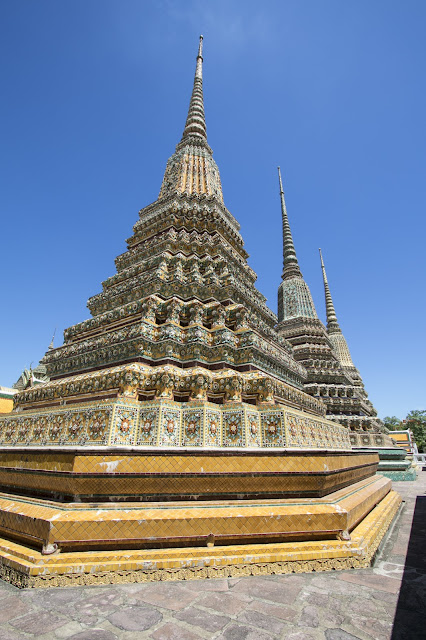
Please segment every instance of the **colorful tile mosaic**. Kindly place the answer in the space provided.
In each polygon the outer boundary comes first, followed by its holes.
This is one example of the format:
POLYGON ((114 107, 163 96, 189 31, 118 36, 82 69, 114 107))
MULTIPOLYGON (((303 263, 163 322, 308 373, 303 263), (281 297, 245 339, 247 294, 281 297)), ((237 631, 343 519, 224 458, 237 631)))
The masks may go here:
POLYGON ((159 417, 160 407, 147 407, 142 404, 139 415, 139 422, 138 433, 136 441, 136 445, 153 446, 157 444, 159 428, 159 417))
POLYGON ((202 446, 203 444, 204 411, 203 407, 193 409, 183 410, 182 415, 183 430, 182 435, 182 446, 202 446))
POLYGON ((271 410, 273 411, 260 411, 261 421, 263 446, 268 447, 282 447, 286 446, 286 441, 284 425, 284 415, 282 411, 271 410))
POLYGON ((4 423, 0 435, 0 445, 18 446, 48 443, 55 445, 104 445, 108 443, 118 446, 140 445, 165 447, 181 445, 195 447, 292 447, 350 449, 349 433, 345 428, 322 418, 307 417, 304 413, 276 406, 256 407, 244 403, 216 405, 207 401, 177 402, 167 399, 138 402, 130 399, 125 402, 108 402, 93 404, 76 405, 73 409, 67 407, 28 413, 25 417, 17 417, 4 423), (286 438, 285 422, 288 434, 286 438))
POLYGON ((132 407, 126 404, 127 405, 116 404, 114 412, 114 430, 111 439, 111 444, 130 445, 134 443, 136 436, 139 411, 137 407, 132 407))

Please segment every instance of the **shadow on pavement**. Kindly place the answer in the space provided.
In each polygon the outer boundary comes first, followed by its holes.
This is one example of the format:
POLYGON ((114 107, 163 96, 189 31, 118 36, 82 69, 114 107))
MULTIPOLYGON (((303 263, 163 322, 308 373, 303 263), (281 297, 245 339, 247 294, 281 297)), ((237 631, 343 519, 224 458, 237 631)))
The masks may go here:
POLYGON ((396 612, 391 640, 424 640, 426 636, 426 496, 418 496, 416 500, 409 543, 396 612))

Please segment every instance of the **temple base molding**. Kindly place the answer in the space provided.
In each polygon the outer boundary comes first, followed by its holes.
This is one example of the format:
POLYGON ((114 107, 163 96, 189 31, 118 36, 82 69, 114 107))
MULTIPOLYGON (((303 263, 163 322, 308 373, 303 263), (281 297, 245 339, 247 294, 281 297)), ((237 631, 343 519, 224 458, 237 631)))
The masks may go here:
POLYGON ((391 490, 391 481, 380 476, 374 476, 318 499, 291 499, 236 502, 171 503, 155 505, 128 504, 114 505, 84 504, 60 504, 50 522, 60 519, 67 524, 68 540, 51 540, 37 551, 37 539, 31 543, 19 523, 32 518, 36 528, 46 526, 42 509, 53 509, 52 503, 44 504, 42 500, 2 495, 0 512, 2 523, 0 545, 0 578, 22 588, 51 587, 212 578, 306 572, 368 567, 401 502, 400 496, 391 490), (152 526, 157 530, 156 539, 135 540, 135 527, 144 532, 152 526), (21 517, 15 520, 15 531, 6 530, 7 515, 11 510, 17 513, 18 502, 21 517), (106 537, 102 540, 97 537, 100 532, 106 537))

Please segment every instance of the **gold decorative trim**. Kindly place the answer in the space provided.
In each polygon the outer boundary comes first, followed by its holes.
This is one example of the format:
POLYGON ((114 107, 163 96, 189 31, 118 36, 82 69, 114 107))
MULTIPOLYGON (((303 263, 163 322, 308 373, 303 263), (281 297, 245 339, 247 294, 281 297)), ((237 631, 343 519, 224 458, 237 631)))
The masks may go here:
MULTIPOLYGON (((91 585, 190 580, 298 573, 367 568, 399 508, 401 501, 400 495, 392 490, 352 532, 350 543, 343 541, 339 544, 324 541, 322 554, 331 556, 312 559, 285 560, 286 555, 295 556, 294 549, 286 549, 285 544, 279 546, 283 560, 268 562, 259 561, 262 552, 256 554, 258 561, 232 565, 232 547, 224 547, 224 554, 228 551, 230 564, 215 567, 197 566, 188 567, 124 570, 108 570, 91 573, 56 573, 31 575, 32 571, 37 570, 36 566, 32 566, 20 556, 13 554, 12 543, 10 552, 5 552, 4 544, 0 561, 0 578, 20 588, 44 588, 91 585), (21 562, 26 571, 16 568, 21 562), (342 555, 342 551, 346 557, 332 557, 342 555)), ((58 570, 70 570, 65 561, 61 567, 61 556, 59 553, 56 566, 58 570)), ((263 556, 268 557, 268 545, 264 546, 263 556)), ((186 551, 182 549, 183 557, 186 551)))

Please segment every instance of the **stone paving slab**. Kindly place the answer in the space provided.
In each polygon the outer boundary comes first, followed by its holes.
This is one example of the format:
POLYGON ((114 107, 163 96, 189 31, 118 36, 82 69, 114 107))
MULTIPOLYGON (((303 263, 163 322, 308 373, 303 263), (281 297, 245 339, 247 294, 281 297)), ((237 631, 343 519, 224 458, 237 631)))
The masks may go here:
POLYGON ((136 584, 58 589, 22 590, 0 581, 0 640, 187 640, 211 639, 218 640, 345 640, 418 640, 426 638, 426 471, 420 471, 417 481, 394 483, 394 487, 403 496, 404 506, 386 539, 372 568, 354 571, 193 581, 187 582, 136 584))

